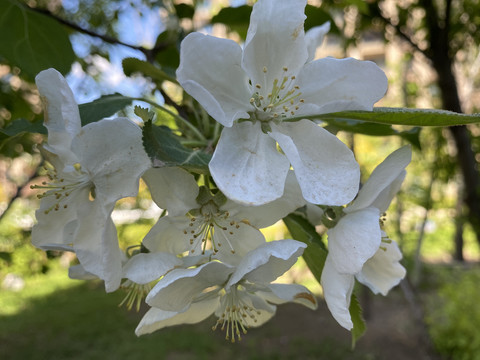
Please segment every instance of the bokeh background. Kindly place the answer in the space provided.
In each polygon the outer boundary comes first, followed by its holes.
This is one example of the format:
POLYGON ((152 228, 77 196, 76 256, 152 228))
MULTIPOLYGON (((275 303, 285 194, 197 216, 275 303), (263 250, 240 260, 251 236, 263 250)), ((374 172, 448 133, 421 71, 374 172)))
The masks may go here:
MULTIPOLYGON (((43 120, 41 103, 33 77, 44 68, 55 67, 65 75, 79 104, 93 101, 101 96, 117 93, 141 100, 132 103, 148 105, 140 99, 161 103, 175 112, 178 93, 163 75, 173 75, 178 62, 179 43, 187 33, 198 30, 242 42, 246 33, 252 2, 219 0, 0 0, 0 193, 0 359, 224 359, 480 359, 480 285, 480 125, 416 128, 397 126, 360 126, 350 123, 329 127, 353 149, 361 166, 364 182, 372 171, 390 152, 409 142, 415 151, 403 189, 387 213, 386 229, 390 237, 398 242, 404 254, 403 264, 408 270, 407 279, 385 298, 357 288, 367 322, 367 332, 352 352, 350 335, 334 322, 321 299, 321 290, 302 260, 279 280, 306 284, 319 296, 320 308, 314 312, 292 305, 281 306, 275 319, 261 328, 251 330, 240 344, 227 343, 220 332, 211 332, 212 319, 194 326, 180 326, 137 339, 133 332, 145 308, 138 313, 117 307, 126 293, 105 294, 101 283, 67 279, 68 267, 76 262, 74 254, 36 250, 29 242, 38 200, 29 185, 40 182, 42 160, 36 148, 45 138, 40 125, 43 120)), ((388 95, 376 106, 434 108, 467 113, 480 112, 480 4, 477 0, 327 1, 308 1, 306 29, 331 21, 331 30, 316 56, 353 57, 376 62, 387 74, 389 81, 388 95)), ((162 212, 153 204, 143 183, 138 197, 120 200, 113 215, 123 248, 139 242, 162 212)), ((269 240, 289 237, 282 223, 264 231, 269 240)), ((122 111, 123 115, 133 116, 131 104, 122 111)))

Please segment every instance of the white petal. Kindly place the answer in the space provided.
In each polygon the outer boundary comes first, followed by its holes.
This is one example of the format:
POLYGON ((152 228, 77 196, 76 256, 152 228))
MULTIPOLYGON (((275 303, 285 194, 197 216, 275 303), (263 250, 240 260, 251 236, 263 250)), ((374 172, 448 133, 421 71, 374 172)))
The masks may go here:
POLYGON ((306 216, 309 222, 313 225, 318 225, 322 224, 322 219, 324 214, 324 210, 319 206, 315 205, 316 204, 307 203, 306 206, 306 216))
POLYGON ((77 264, 79 265, 74 265, 69 267, 68 271, 68 275, 70 279, 83 280, 94 280, 99 278, 97 276, 86 271, 81 264, 77 264))
POLYGON ((78 209, 78 214, 79 222, 74 237, 74 248, 78 258, 85 270, 97 276, 105 281, 106 292, 110 292, 114 291, 119 287, 122 275, 121 266, 121 253, 118 244, 116 228, 110 217, 114 205, 106 206, 99 200, 92 201, 88 201, 81 203, 78 209))
POLYGON ((191 33, 181 42, 180 65, 177 71, 177 79, 187 93, 196 99, 215 120, 225 126, 230 127, 234 121, 241 118, 249 119, 248 111, 254 110, 250 104, 251 91, 248 86, 248 77, 241 67, 241 57, 242 51, 239 45, 231 40, 217 38, 199 33, 191 33))
POLYGON ((278 199, 266 204, 257 206, 247 206, 239 204, 229 199, 222 207, 223 210, 227 210, 230 214, 230 217, 240 220, 246 220, 254 226, 261 229, 272 225, 293 211, 305 205, 305 201, 293 171, 289 171, 286 180, 284 194, 278 199))
POLYGON ((400 263, 402 256, 401 252, 394 240, 390 243, 382 243, 381 247, 374 256, 367 261, 363 267, 362 271, 356 275, 357 280, 367 286, 376 294, 380 293, 384 296, 405 277, 406 273, 405 268, 400 263))
POLYGON ((391 154, 380 164, 376 168, 372 173, 370 177, 359 192, 357 197, 353 203, 345 209, 346 212, 351 212, 371 206, 377 207, 382 214, 388 207, 391 201, 398 191, 405 176, 405 169, 411 161, 411 150, 410 146, 404 146, 391 154))
POLYGON ((196 297, 201 296, 204 290, 213 286, 221 285, 225 283, 229 276, 235 269, 219 262, 210 262, 197 268, 185 269, 176 269, 166 274, 153 288, 146 298, 147 304, 164 310, 181 312, 186 308, 194 301, 196 297))
POLYGON ((83 127, 72 143, 72 150, 79 156, 83 170, 88 170, 96 188, 96 194, 101 193, 109 201, 115 201, 121 198, 136 195, 138 190, 139 177, 152 165, 143 148, 141 131, 138 126, 126 118, 117 118, 112 120, 102 120, 83 127))
POLYGON ((202 301, 192 303, 190 307, 185 311, 181 313, 166 311, 152 307, 144 316, 135 330, 137 336, 148 334, 166 327, 182 324, 192 324, 200 322, 211 316, 218 306, 219 300, 218 296, 217 297, 209 298, 202 301))
POLYGON ((215 227, 214 238, 216 244, 222 244, 218 248, 218 252, 216 256, 217 259, 225 263, 232 265, 238 265, 245 255, 250 251, 265 243, 265 239, 262 233, 257 229, 245 223, 237 223, 238 227, 230 230, 224 230, 218 226, 215 227))
POLYGON ((325 205, 342 205, 351 201, 356 195, 358 190, 360 174, 359 167, 352 152, 338 138, 309 120, 303 120, 292 123, 286 122, 278 125, 271 124, 272 132, 268 134, 276 140, 292 165, 304 197, 308 202, 325 205))
POLYGON ((298 71, 306 62, 308 55, 304 35, 303 25, 305 20, 304 9, 306 5, 306 0, 265 0, 254 4, 243 54, 243 67, 250 77, 253 85, 260 84, 261 88, 260 92, 265 98, 272 89, 274 78, 281 82, 284 76, 296 75, 298 71), (289 70, 283 71, 284 66, 289 70), (264 74, 264 67, 268 69, 264 74))
POLYGON ((49 133, 49 144, 56 147, 61 142, 65 147, 69 147, 71 141, 81 128, 81 122, 78 107, 71 90, 65 79, 57 70, 50 68, 39 73, 35 79, 40 94, 43 99, 45 108, 44 117, 44 124, 47 128, 49 133))
POLYGON ((244 278, 252 283, 267 284, 273 281, 284 273, 293 266, 299 256, 301 256, 307 244, 297 241, 288 239, 283 240, 268 242, 246 254, 229 280, 226 286, 227 288, 234 285, 244 278))
POLYGON ((330 22, 326 22, 320 26, 317 26, 310 29, 305 33, 305 40, 307 45, 308 55, 307 63, 308 62, 312 61, 315 57, 316 50, 323 42, 325 36, 330 30, 330 22))
POLYGON ((190 219, 186 216, 180 216, 176 217, 166 216, 161 218, 160 218, 145 237, 142 242, 150 251, 157 252, 169 252, 177 255, 189 250, 190 246, 189 241, 191 237, 191 234, 185 234, 185 230, 189 228, 190 219))
POLYGON ((332 262, 339 273, 346 274, 355 274, 360 272, 365 262, 374 255, 380 246, 381 238, 381 232, 379 222, 379 213, 378 209, 372 207, 345 215, 336 225, 327 232, 328 236, 329 256, 332 262))
POLYGON ((132 281, 138 284, 147 284, 158 279, 176 266, 182 266, 182 260, 174 255, 169 253, 139 253, 130 258, 123 268, 123 277, 127 278, 132 281))
POLYGON ((388 83, 385 74, 377 65, 369 61, 361 61, 350 58, 344 59, 324 58, 307 63, 297 76, 296 85, 299 86, 299 91, 307 106, 303 106, 296 112, 296 116, 318 114, 348 110, 372 110, 374 104, 385 95, 388 83))
POLYGON ((55 206, 58 202, 54 195, 46 196, 40 203, 40 208, 35 212, 37 222, 32 229, 32 244, 35 246, 45 250, 49 249, 66 250, 72 251, 71 247, 74 240, 73 235, 77 225, 77 206, 83 201, 88 201, 88 189, 80 189, 82 190, 72 192, 68 198, 68 202, 63 203, 57 211, 51 210, 46 215, 45 211, 55 206), (62 207, 67 204, 66 208, 62 207))
POLYGON ((272 292, 259 292, 268 302, 276 304, 282 304, 288 302, 293 302, 301 304, 313 310, 317 309, 317 301, 314 295, 305 287, 301 285, 295 284, 269 284, 268 287, 272 292))
POLYGON ((150 190, 152 198, 159 207, 163 209, 167 209, 169 216, 183 216, 189 211, 198 207, 196 200, 199 190, 197 183, 192 175, 183 169, 174 167, 165 167, 163 168, 151 168, 144 173, 143 178, 150 190))
POLYGON ((330 260, 330 256, 328 256, 323 269, 321 279, 321 284, 323 288, 323 294, 328 307, 332 315, 339 324, 348 330, 352 329, 353 325, 349 311, 350 302, 354 284, 354 275, 343 275, 338 273, 330 260))
POLYGON ((229 198, 240 203, 251 205, 258 205, 267 203, 281 197, 284 191, 285 181, 289 168, 288 160, 277 151, 275 142, 267 135, 262 132, 259 123, 242 122, 230 128, 224 128, 216 149, 209 166, 212 176, 220 190, 229 198))

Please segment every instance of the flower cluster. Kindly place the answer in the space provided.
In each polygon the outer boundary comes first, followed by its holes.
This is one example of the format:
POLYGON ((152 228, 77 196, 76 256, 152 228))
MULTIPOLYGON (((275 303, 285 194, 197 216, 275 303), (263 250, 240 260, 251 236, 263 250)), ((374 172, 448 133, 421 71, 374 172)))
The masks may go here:
POLYGON ((41 72, 35 80, 45 105, 45 125, 48 130, 48 142, 40 149, 46 160, 46 181, 34 187, 44 190, 32 235, 33 244, 43 249, 75 251, 80 265, 70 268, 70 277, 97 277, 105 281, 106 291, 113 291, 120 287, 129 291, 125 301, 129 307, 146 302, 150 308, 136 329, 137 336, 174 325, 199 322, 213 315, 218 318, 211 327, 222 329, 231 341, 240 340, 250 327, 260 326, 273 316, 279 303, 294 302, 315 309, 317 305, 316 297, 303 285, 274 283, 276 279, 290 269, 307 248, 307 243, 291 239, 267 242, 260 229, 270 226, 301 207, 307 215, 321 211, 327 231, 329 252, 320 277, 326 302, 335 319, 346 329, 353 329, 349 306, 355 279, 384 295, 405 276, 399 249, 383 230, 383 215, 402 183, 411 155, 410 147, 400 148, 380 164, 359 192, 360 170, 352 151, 334 135, 312 120, 326 113, 348 110, 369 110, 386 93, 387 81, 381 69, 371 62, 352 59, 313 59, 316 48, 329 28, 328 24, 303 32, 305 0, 259 0, 254 6, 244 48, 233 41, 196 33, 186 36, 181 45, 178 82, 223 129, 205 175, 193 174, 180 166, 153 167, 142 145, 142 129, 128 118, 105 119, 82 126, 77 104, 64 78, 53 69, 41 72), (166 212, 139 243, 138 251, 126 254, 119 248, 116 231, 111 215, 116 202, 122 198, 136 195, 140 176, 146 182, 155 203, 166 212), (326 216, 333 208, 335 216, 326 216))

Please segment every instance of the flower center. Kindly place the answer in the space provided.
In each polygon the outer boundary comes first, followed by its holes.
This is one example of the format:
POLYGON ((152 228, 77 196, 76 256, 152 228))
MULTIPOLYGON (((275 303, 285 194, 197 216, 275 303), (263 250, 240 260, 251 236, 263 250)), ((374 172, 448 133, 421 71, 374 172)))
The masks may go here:
POLYGON ((66 209, 68 206, 67 201, 72 192, 84 188, 90 188, 90 195, 94 200, 95 196, 95 187, 87 174, 82 170, 81 165, 78 163, 73 166, 74 171, 63 174, 65 176, 59 176, 56 169, 52 166, 45 166, 45 170, 47 171, 47 175, 48 181, 43 181, 41 185, 31 185, 30 189, 43 189, 45 192, 36 196, 40 199, 50 197, 56 198, 53 205, 44 211, 45 214, 62 209, 66 209))
MULTIPOLYGON (((269 89, 264 90, 260 84, 252 85, 253 94, 249 101, 255 108, 255 119, 262 121, 270 121, 272 120, 295 116, 296 111, 299 109, 304 100, 300 98, 301 94, 299 86, 295 84, 296 77, 294 75, 290 76, 287 75, 288 71, 288 67, 283 67, 284 76, 280 78, 275 78, 269 89)), ((268 70, 265 65, 262 70, 266 77, 268 70)))
POLYGON ((240 286, 234 286, 226 292, 220 301, 219 313, 221 314, 212 329, 214 331, 220 326, 221 331, 226 331, 225 339, 234 343, 236 339, 241 340, 241 333, 246 334, 249 327, 249 321, 257 322, 257 317, 261 313, 253 307, 250 298, 244 289, 240 286))
POLYGON ((203 255, 209 247, 216 254, 225 242, 229 248, 231 253, 234 254, 235 250, 233 245, 230 239, 236 230, 240 228, 240 223, 230 218, 230 215, 228 211, 219 210, 218 206, 212 201, 209 201, 200 208, 200 216, 191 216, 189 225, 189 229, 184 230, 185 235, 190 234, 189 242, 191 246, 190 252, 194 253, 196 249, 200 247, 203 255))
POLYGON ((139 312, 142 301, 148 294, 153 287, 149 284, 138 284, 128 279, 121 284, 121 288, 127 292, 127 294, 120 304, 118 305, 119 307, 125 305, 129 312, 133 308, 134 304, 137 312, 139 312))

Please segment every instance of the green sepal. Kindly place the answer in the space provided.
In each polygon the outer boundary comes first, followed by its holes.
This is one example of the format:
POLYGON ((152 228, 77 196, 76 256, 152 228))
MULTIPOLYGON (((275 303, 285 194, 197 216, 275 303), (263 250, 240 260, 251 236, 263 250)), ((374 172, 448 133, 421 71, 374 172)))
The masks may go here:
POLYGON ((153 162, 154 166, 179 166, 191 172, 202 174, 209 174, 208 165, 212 156, 200 150, 194 150, 184 147, 168 127, 164 126, 159 126, 153 125, 152 120, 148 120, 143 127, 143 144, 146 152, 153 162))
POLYGON ((199 189, 199 193, 196 199, 196 202, 201 205, 205 204, 210 201, 213 201, 213 196, 210 191, 206 186, 200 186, 199 189))
POLYGON ((148 108, 144 108, 140 106, 136 105, 134 108, 134 114, 141 118, 145 124, 148 121, 153 121, 155 114, 154 112, 149 110, 148 108))

